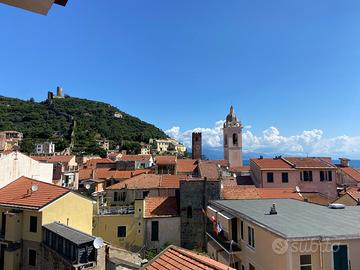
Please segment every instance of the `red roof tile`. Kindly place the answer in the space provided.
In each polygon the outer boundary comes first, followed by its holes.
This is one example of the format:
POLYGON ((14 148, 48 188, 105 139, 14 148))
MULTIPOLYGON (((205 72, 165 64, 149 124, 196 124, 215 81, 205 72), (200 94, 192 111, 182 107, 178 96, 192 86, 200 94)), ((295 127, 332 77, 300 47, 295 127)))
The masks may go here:
POLYGON ((250 162, 252 162, 257 165, 260 169, 264 170, 269 169, 293 169, 292 166, 283 160, 279 158, 274 159, 272 158, 255 158, 250 160, 250 162))
POLYGON ((238 172, 249 172, 250 170, 250 166, 240 166, 236 167, 230 167, 230 171, 235 173, 238 172))
POLYGON ((292 164, 297 168, 335 168, 335 166, 331 163, 329 163, 330 158, 322 157, 284 157, 282 159, 292 164))
POLYGON ((350 195, 354 200, 359 201, 360 197, 360 189, 357 187, 350 187, 349 189, 348 187, 345 193, 350 195))
POLYGON ((152 156, 150 155, 125 155, 121 157, 120 160, 125 161, 150 161, 152 156))
POLYGON ((176 197, 146 197, 145 201, 144 212, 145 218, 164 216, 177 216, 179 215, 178 211, 178 207, 176 197))
POLYGON ((21 177, 6 186, 0 189, 0 205, 9 205, 21 207, 29 207, 37 209, 41 208, 53 201, 61 197, 70 191, 70 190, 56 185, 43 182, 25 177, 21 177), (31 192, 32 185, 36 185, 38 189, 36 192, 31 192))
POLYGON ((32 159, 43 162, 54 163, 67 163, 71 161, 75 156, 73 155, 54 155, 52 156, 31 156, 32 159))
POLYGON ((201 270, 236 270, 230 267, 223 264, 198 253, 171 245, 164 250, 151 261, 141 269, 150 270, 164 270, 168 269, 179 270, 190 270, 194 269, 201 270))
POLYGON ((149 173, 151 173, 151 169, 140 169, 129 171, 123 171, 115 170, 108 168, 101 168, 93 169, 89 168, 91 169, 80 169, 79 172, 79 180, 96 179, 127 179, 137 175, 149 173))
POLYGON ((200 176, 204 178, 206 177, 208 179, 218 179, 219 177, 219 169, 217 164, 215 163, 205 162, 201 161, 199 165, 199 168, 200 176))
POLYGON ((360 182, 360 171, 354 168, 350 167, 339 167, 338 169, 342 172, 344 173, 353 179, 358 182, 360 182))
POLYGON ((176 165, 177 159, 177 157, 175 156, 157 156, 155 160, 157 165, 176 165))
POLYGON ((196 173, 197 167, 198 169, 198 164, 197 160, 191 159, 178 159, 177 162, 177 173, 189 173, 193 174, 196 173))
POLYGON ((254 186, 224 186, 222 193, 224 199, 292 199, 303 200, 293 189, 289 188, 257 188, 254 186))
POLYGON ((97 163, 98 164, 105 163, 113 163, 115 162, 108 158, 95 158, 97 159, 92 159, 88 160, 84 165, 84 168, 96 168, 97 163))
POLYGON ((184 180, 189 179, 189 177, 180 175, 166 175, 146 174, 142 174, 125 180, 115 184, 106 189, 120 189, 124 188, 133 189, 159 188, 179 188, 180 184, 180 180, 184 180))

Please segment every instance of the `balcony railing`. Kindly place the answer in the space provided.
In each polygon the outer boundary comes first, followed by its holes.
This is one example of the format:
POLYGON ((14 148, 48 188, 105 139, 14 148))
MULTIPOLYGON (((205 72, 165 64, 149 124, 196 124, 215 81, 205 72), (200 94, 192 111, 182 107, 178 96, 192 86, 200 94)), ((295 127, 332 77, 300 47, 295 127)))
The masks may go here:
POLYGON ((134 214, 135 210, 133 205, 129 205, 130 206, 107 207, 100 207, 99 212, 100 215, 121 215, 134 214))
POLYGON ((225 251, 229 254, 232 254, 236 253, 241 252, 241 248, 240 244, 232 240, 229 240, 224 237, 220 234, 216 234, 213 229, 212 226, 208 226, 207 228, 207 232, 206 233, 209 238, 215 242, 225 251))

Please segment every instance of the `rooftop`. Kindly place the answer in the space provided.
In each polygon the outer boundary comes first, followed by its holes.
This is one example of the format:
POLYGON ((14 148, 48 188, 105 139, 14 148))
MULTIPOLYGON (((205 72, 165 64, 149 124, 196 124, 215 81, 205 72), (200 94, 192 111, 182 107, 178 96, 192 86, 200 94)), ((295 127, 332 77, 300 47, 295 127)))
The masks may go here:
POLYGON ((350 167, 338 167, 339 170, 346 174, 353 179, 358 182, 360 182, 360 170, 350 167))
POLYGON ((67 163, 71 161, 75 156, 73 155, 53 155, 51 156, 31 156, 32 159, 42 162, 53 163, 67 163))
POLYGON ((75 244, 79 245, 87 243, 94 241, 95 237, 92 236, 75 229, 65 225, 57 222, 52 222, 54 223, 43 225, 44 229, 45 228, 52 232, 53 232, 70 241, 75 244))
POLYGON ((344 209, 329 209, 328 207, 299 201, 290 199, 264 199, 260 200, 231 200, 213 201, 212 205, 224 208, 234 215, 242 217, 262 227, 264 227, 276 234, 288 239, 303 239, 334 238, 340 239, 347 238, 360 238, 360 223, 358 222, 360 217, 360 207, 352 206, 348 206, 344 209), (273 203, 276 205, 277 215, 268 215, 269 211, 273 203))
POLYGON ((198 167, 198 163, 197 160, 193 159, 178 159, 177 162, 177 173, 195 173, 198 167))
POLYGON ((150 270, 163 270, 167 269, 182 270, 192 269, 221 270, 236 270, 232 268, 198 253, 171 245, 164 250, 145 266, 141 269, 150 270))
POLYGON ((157 217, 162 216, 177 216, 179 215, 178 211, 178 207, 176 197, 147 197, 145 200, 145 206, 144 210, 145 218, 157 217))
POLYGON ((297 168, 336 168, 332 163, 331 158, 323 157, 284 157, 282 159, 292 164, 297 168))
POLYGON ((157 165, 176 165, 177 159, 177 157, 175 156, 157 156, 155 160, 157 165))
POLYGON ((224 199, 284 199, 290 199, 303 200, 302 197, 291 188, 257 188, 254 186, 224 186, 222 195, 224 199))
POLYGON ((151 155, 125 155, 121 157, 120 160, 125 161, 150 161, 152 157, 151 155))
POLYGON ((56 200, 57 199, 70 192, 70 190, 56 185, 43 182, 25 177, 21 177, 6 186, 0 189, 0 205, 3 205, 27 208, 39 209, 56 200), (32 191, 31 189, 33 185, 37 186, 37 191, 32 191))
POLYGON ((283 159, 279 158, 254 158, 249 161, 252 162, 262 169, 262 170, 271 169, 278 169, 291 170, 293 169, 291 165, 284 161, 283 159))

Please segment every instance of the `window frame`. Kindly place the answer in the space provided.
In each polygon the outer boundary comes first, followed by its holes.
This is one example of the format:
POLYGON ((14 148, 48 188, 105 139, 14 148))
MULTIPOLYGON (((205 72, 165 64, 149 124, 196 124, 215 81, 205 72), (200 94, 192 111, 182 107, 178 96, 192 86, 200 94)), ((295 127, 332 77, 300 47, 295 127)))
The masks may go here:
POLYGON ((119 225, 118 227, 117 225, 117 238, 126 238, 127 234, 127 226, 123 225, 119 225), (124 232, 124 236, 121 236, 121 233, 118 233, 122 231, 118 230, 121 228, 125 228, 126 229, 122 232, 124 232))
POLYGON ((274 183, 274 172, 267 172, 267 183, 274 183), (270 174, 271 176, 269 179, 270 174))
POLYGON ((255 249, 255 231, 253 227, 249 226, 247 226, 248 228, 248 239, 247 243, 248 247, 253 248, 251 249, 255 249))
POLYGON ((282 172, 281 175, 282 179, 282 183, 289 183, 289 173, 287 172, 282 172), (284 177, 286 174, 286 180, 284 177))
POLYGON ((36 267, 37 265, 37 251, 33 249, 29 248, 28 251, 28 265, 31 266, 36 267), (34 257, 32 256, 30 256, 30 252, 34 252, 34 254, 32 255, 36 255, 34 257), (34 264, 31 264, 32 260, 33 258, 34 260, 34 264))
POLYGON ((29 232, 33 233, 37 233, 38 231, 38 217, 36 216, 30 216, 29 221, 29 232), (35 226, 34 224, 33 222, 35 222, 35 226))
POLYGON ((159 222, 158 220, 155 220, 151 221, 151 241, 154 242, 158 242, 159 240, 159 222), (156 231, 156 234, 153 232, 156 231), (155 226, 153 225, 158 224, 155 226))
POLYGON ((312 258, 311 254, 302 254, 299 256, 299 260, 300 270, 307 270, 308 268, 309 266, 310 268, 310 270, 312 270, 312 258), (306 263, 302 263, 301 260, 302 257, 306 257, 305 256, 310 258, 310 263, 304 262, 306 263))

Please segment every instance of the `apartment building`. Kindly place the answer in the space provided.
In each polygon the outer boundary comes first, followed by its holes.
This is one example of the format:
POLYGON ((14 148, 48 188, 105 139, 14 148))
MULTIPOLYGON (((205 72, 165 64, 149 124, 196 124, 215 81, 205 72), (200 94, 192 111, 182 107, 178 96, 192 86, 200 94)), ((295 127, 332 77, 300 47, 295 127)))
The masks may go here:
POLYGON ((237 269, 246 270, 291 270, 295 269, 306 270, 339 270, 360 269, 360 260, 358 253, 360 246, 360 225, 358 221, 360 217, 359 208, 350 206, 342 209, 339 205, 332 208, 290 199, 266 199, 262 200, 224 200, 211 202, 207 208, 208 224, 207 236, 208 240, 207 249, 210 257, 237 269))
POLYGON ((16 131, 1 131, 0 134, 0 151, 6 151, 19 150, 14 148, 19 148, 19 146, 21 142, 23 139, 23 133, 16 131))
MULTIPOLYGON (((10 270, 15 269, 45 269, 47 264, 48 254, 43 245, 47 238, 46 234, 43 233, 45 228, 49 230, 54 226, 47 225, 55 222, 60 223, 89 235, 92 233, 92 225, 93 203, 91 200, 72 192, 68 189, 51 184, 24 177, 21 177, 0 190, 0 269, 10 270)), ((70 256, 76 255, 78 250, 73 242, 64 240, 61 244, 66 245, 65 249, 70 249, 75 253, 70 256)), ((69 264, 69 257, 67 261, 69 264)))
POLYGON ((261 158, 250 159, 250 165, 251 177, 254 183, 257 187, 270 188, 294 188, 299 187, 300 191, 306 193, 318 193, 327 197, 330 199, 336 199, 337 195, 336 173, 337 169, 335 165, 333 165, 330 158, 303 157, 287 157, 261 158))

